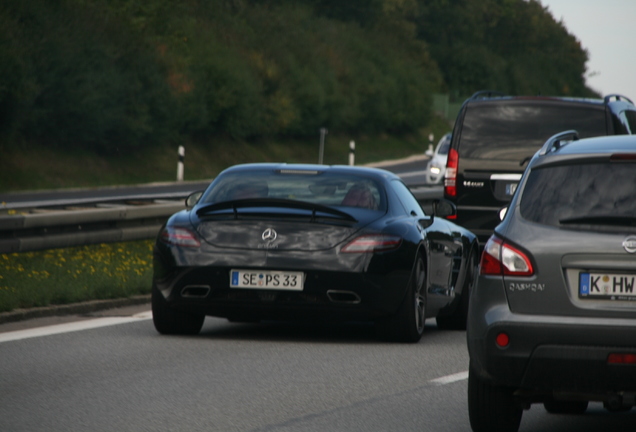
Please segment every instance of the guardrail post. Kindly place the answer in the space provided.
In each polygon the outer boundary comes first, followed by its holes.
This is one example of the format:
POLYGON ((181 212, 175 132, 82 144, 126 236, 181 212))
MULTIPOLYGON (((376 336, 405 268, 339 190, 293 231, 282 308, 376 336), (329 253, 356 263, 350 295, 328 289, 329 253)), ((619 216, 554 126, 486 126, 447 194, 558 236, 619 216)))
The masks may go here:
POLYGON ((324 148, 325 141, 325 137, 328 132, 328 130, 324 127, 320 129, 320 140, 319 157, 318 164, 321 165, 323 164, 324 148))
POLYGON ((178 154, 177 175, 177 181, 183 181, 184 179, 184 166, 185 150, 184 146, 179 146, 178 149, 178 154))

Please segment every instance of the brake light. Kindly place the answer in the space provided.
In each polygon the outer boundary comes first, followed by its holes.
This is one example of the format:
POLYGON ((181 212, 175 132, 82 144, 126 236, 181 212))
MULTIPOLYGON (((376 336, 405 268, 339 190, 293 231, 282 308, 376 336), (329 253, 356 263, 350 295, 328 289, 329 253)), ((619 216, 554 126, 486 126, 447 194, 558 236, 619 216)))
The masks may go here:
POLYGON ((632 365, 636 364, 636 354, 628 353, 613 353, 609 354, 607 362, 610 364, 632 364, 632 365))
POLYGON ((620 154, 622 153, 615 153, 617 154, 612 154, 610 157, 610 162, 632 162, 636 161, 636 154, 632 153, 620 154))
POLYGON ((528 256, 524 253, 508 244, 496 236, 492 236, 485 245, 481 260, 480 269, 480 274, 485 275, 529 276, 534 275, 534 270, 531 262, 528 256))
POLYGON ((449 151, 447 159, 447 163, 444 182, 444 192, 446 196, 456 197, 457 193, 457 184, 456 186, 459 155, 457 151, 451 148, 449 151))
POLYGON ((200 243, 198 239, 192 232, 187 229, 183 228, 171 227, 167 227, 162 230, 160 236, 160 240, 168 244, 189 247, 200 247, 200 243))
POLYGON ((356 238, 350 242, 341 249, 341 252, 348 253, 365 253, 386 251, 396 249, 399 247, 402 241, 401 237, 396 236, 384 235, 378 234, 380 235, 363 235, 356 238))

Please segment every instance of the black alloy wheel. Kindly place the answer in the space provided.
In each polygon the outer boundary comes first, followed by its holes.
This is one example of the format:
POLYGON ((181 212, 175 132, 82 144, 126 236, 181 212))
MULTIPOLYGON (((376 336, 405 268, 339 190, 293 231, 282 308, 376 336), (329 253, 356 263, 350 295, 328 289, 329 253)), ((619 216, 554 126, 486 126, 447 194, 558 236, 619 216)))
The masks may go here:
POLYGON ((419 253, 416 258, 406 295, 399 308, 396 314, 388 318, 376 322, 376 327, 379 337, 385 340, 410 343, 415 343, 419 341, 424 331, 426 316, 426 306, 427 302, 426 293, 426 268, 422 257, 419 253))
POLYGON ((151 294, 151 302, 153 317, 153 322, 156 329, 159 333, 164 334, 196 335, 200 332, 205 318, 205 314, 192 314, 183 312, 170 307, 166 300, 156 287, 153 286, 151 294))
POLYGON ((462 286, 462 290, 455 307, 452 313, 448 315, 441 315, 436 317, 437 327, 443 330, 466 330, 468 313, 469 300, 476 279, 478 265, 476 259, 476 252, 472 250, 466 263, 467 267, 465 277, 462 286))

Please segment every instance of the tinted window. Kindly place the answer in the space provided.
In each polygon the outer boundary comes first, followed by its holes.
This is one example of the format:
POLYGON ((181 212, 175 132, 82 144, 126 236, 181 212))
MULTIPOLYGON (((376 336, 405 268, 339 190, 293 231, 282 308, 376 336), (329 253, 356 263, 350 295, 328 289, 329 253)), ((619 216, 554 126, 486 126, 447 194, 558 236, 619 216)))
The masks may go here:
POLYGON ((636 214, 636 163, 592 163, 591 164, 556 166, 535 169, 530 173, 522 195, 520 206, 521 215, 531 221, 554 226, 573 226, 578 219, 584 225, 634 226, 636 214), (596 222, 588 218, 597 218, 596 222))
POLYGON ((629 134, 631 133, 627 119, 625 111, 623 111, 616 116, 612 116, 615 132, 615 134, 629 134))
POLYGON ((425 215, 420 204, 410 191, 402 182, 395 180, 391 184, 398 197, 405 209, 408 214, 411 214, 413 211, 417 216, 424 217, 425 215))
POLYGON ((462 157, 476 159, 520 160, 532 154, 552 135, 570 129, 577 129, 581 138, 606 135, 605 112, 603 108, 595 106, 549 105, 534 103, 516 103, 478 104, 469 105, 462 125, 460 150, 462 157))
POLYGON ((437 153, 441 155, 447 155, 450 148, 451 140, 450 135, 449 135, 443 139, 439 144, 438 150, 437 153))
POLYGON ((627 110, 622 113, 624 117, 629 129, 629 133, 634 134, 636 134, 636 111, 631 110, 627 110))
POLYGON ((217 178, 211 187, 201 199, 201 203, 209 203, 254 198, 270 198, 289 199, 331 206, 344 206, 364 208, 374 210, 386 210, 386 205, 382 187, 374 180, 360 176, 330 172, 312 172, 302 173, 298 172, 284 173, 272 170, 256 170, 249 172, 242 171, 238 172, 226 173, 217 178))

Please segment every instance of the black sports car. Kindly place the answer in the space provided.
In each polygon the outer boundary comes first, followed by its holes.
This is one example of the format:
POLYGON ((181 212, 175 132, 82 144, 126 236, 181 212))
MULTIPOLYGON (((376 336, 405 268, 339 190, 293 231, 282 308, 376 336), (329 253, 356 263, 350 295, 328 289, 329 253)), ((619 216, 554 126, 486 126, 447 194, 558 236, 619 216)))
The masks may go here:
POLYGON ((342 166, 271 164, 244 164, 225 169, 205 191, 192 194, 186 201, 186 209, 172 216, 159 233, 154 252, 154 270, 152 294, 153 321, 157 331, 166 334, 194 334, 199 333, 206 315, 225 317, 232 321, 285 320, 307 319, 314 320, 338 319, 375 322, 379 335, 384 339, 416 343, 422 334, 426 317, 437 317, 438 327, 465 329, 469 293, 475 274, 479 249, 476 236, 442 217, 455 213, 454 205, 446 201, 435 201, 433 215, 426 215, 410 191, 395 174, 379 169, 342 166))

